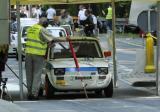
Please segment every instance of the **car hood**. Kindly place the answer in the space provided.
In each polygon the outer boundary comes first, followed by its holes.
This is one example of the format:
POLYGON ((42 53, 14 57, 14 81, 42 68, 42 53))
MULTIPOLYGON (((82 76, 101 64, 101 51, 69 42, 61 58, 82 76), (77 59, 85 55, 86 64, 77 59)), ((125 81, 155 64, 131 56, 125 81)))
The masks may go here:
MULTIPOLYGON (((79 67, 108 67, 108 61, 107 61, 103 59, 93 59, 91 60, 78 60, 79 67)), ((66 59, 68 60, 57 60, 49 61, 50 64, 52 64, 53 68, 65 68, 76 67, 74 60, 66 59)))

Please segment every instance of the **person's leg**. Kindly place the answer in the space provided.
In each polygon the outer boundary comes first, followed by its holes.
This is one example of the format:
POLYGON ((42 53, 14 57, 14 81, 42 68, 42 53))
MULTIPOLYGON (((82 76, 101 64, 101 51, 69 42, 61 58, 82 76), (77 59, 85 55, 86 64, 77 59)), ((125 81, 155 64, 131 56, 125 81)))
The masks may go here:
POLYGON ((110 18, 108 21, 108 26, 111 31, 112 29, 112 20, 110 18))
MULTIPOLYGON (((0 71, 0 87, 1 85, 2 75, 2 71, 0 71)), ((1 88, 0 90, 1 92, 1 88)))
POLYGON ((38 97, 38 94, 41 82, 42 69, 43 69, 45 62, 44 61, 44 57, 40 56, 34 56, 34 61, 33 65, 34 71, 33 72, 34 76, 33 77, 32 92, 34 96, 38 97))
POLYGON ((3 65, 1 61, 0 63, 0 86, 1 84, 2 72, 3 71, 2 68, 3 66, 1 65, 3 65))
POLYGON ((84 30, 85 33, 87 37, 90 37, 91 33, 89 27, 85 27, 84 30))
POLYGON ((0 86, 2 83, 2 72, 4 71, 5 67, 5 62, 4 64, 5 60, 4 62, 5 58, 4 60, 5 56, 3 52, 0 52, 0 86))
POLYGON ((94 37, 94 33, 93 30, 94 32, 94 27, 91 27, 89 33, 90 31, 90 37, 94 37))
MULTIPOLYGON (((3 77, 2 78, 2 73, 5 69, 5 64, 6 63, 2 62, 0 64, 0 93, 3 91, 1 90, 3 85, 2 79, 3 77)), ((4 90, 3 93, 4 95, 4 90)))
POLYGON ((28 54, 26 54, 25 64, 26 72, 26 78, 28 93, 28 95, 32 95, 32 90, 31 92, 32 88, 33 76, 33 67, 32 60, 32 56, 28 54))
POLYGON ((0 95, 2 91, 1 88, 2 84, 1 86, 2 82, 2 71, 0 71, 0 95))

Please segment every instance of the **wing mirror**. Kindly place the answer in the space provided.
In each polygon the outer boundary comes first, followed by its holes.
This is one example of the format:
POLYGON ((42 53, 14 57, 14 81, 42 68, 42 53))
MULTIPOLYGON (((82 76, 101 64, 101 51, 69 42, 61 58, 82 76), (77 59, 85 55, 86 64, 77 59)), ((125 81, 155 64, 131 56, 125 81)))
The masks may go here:
POLYGON ((104 56, 107 57, 111 56, 111 51, 104 51, 104 56))

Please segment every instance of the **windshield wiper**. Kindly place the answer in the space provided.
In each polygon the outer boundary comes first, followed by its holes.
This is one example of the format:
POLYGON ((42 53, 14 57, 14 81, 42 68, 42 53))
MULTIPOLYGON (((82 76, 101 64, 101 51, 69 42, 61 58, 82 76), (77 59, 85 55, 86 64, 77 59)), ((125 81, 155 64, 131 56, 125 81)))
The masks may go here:
POLYGON ((67 50, 67 48, 63 45, 61 44, 63 43, 58 43, 63 49, 67 50))

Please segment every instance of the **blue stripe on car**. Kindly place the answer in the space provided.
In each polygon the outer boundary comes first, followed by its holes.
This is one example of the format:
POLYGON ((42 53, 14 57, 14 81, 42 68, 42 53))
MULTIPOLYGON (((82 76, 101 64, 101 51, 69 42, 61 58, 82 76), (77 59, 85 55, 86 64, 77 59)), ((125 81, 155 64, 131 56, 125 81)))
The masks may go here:
MULTIPOLYGON (((97 71, 97 67, 80 67, 79 71, 97 71)), ((68 72, 73 72, 78 71, 78 68, 65 68, 65 71, 68 72)))

